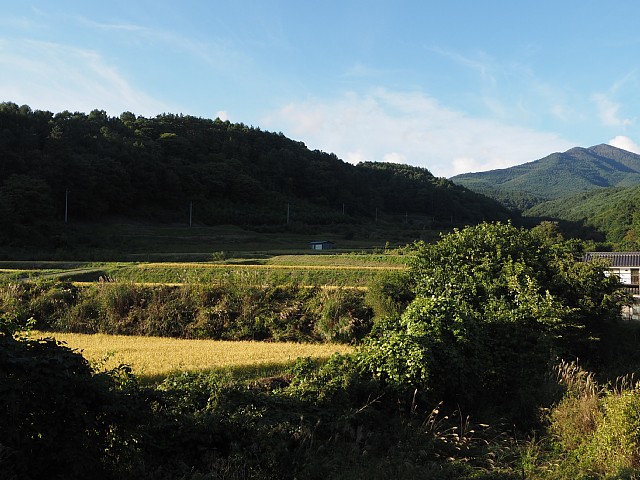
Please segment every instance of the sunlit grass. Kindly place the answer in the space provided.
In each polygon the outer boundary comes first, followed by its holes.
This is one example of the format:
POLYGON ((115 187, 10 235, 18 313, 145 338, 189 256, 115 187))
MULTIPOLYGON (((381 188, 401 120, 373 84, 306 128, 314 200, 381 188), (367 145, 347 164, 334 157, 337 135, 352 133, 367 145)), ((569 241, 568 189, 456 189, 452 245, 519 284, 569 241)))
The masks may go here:
POLYGON ((198 263, 147 263, 133 264, 105 270, 108 277, 116 281, 127 281, 137 283, 227 283, 231 282, 254 285, 281 285, 290 284, 323 286, 327 285, 361 287, 366 286, 378 276, 386 271, 404 268, 396 266, 389 266, 307 265, 249 265, 198 263))
POLYGON ((409 256, 403 255, 381 254, 336 254, 292 255, 285 255, 275 256, 267 260, 266 264, 270 266, 285 266, 318 267, 323 266, 331 268, 338 267, 344 267, 356 269, 370 267, 388 270, 391 269, 406 269, 406 265, 409 260, 409 256))
POLYGON ((131 367, 134 374, 149 379, 157 379, 178 371, 222 370, 253 371, 265 370, 270 371, 277 367, 292 364, 298 357, 310 357, 320 359, 328 358, 334 353, 346 353, 352 351, 352 347, 336 344, 309 344, 285 342, 226 341, 177 339, 172 338, 91 334, 32 332, 32 338, 52 337, 73 349, 79 350, 87 360, 106 369, 125 363, 131 367))

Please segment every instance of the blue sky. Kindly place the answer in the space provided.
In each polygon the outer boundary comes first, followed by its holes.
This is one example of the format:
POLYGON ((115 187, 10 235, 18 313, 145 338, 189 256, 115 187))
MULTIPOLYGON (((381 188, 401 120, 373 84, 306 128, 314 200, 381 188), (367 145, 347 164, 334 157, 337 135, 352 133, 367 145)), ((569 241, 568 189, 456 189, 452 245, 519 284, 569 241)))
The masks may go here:
POLYGON ((277 132, 353 163, 366 160, 402 162, 427 168, 437 176, 502 168, 541 158, 552 152, 607 143, 640 153, 640 27, 640 3, 635 0, 536 0, 359 1, 349 0, 179 0, 78 1, 4 0, 0 20, 0 99, 54 112, 104 110, 115 117, 126 110, 148 118, 164 112, 230 120, 277 132))

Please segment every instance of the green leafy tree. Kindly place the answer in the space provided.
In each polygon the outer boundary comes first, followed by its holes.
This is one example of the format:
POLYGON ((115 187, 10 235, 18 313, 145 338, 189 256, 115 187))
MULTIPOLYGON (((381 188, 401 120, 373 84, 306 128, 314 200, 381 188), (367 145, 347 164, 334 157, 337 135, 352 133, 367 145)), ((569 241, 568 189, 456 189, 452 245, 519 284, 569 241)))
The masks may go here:
POLYGON ((619 318, 620 303, 617 280, 605 277, 602 265, 582 263, 579 245, 574 242, 560 242, 548 228, 528 230, 501 223, 485 223, 446 234, 435 244, 419 243, 412 268, 416 297, 398 319, 379 325, 360 355, 361 362, 383 380, 396 385, 411 385, 429 393, 431 398, 469 407, 510 407, 514 416, 533 412, 532 406, 540 401, 549 365, 557 356, 596 360, 598 338, 603 325, 619 318))
POLYGON ((11 241, 23 243, 34 243, 44 233, 33 227, 51 222, 53 218, 52 197, 48 184, 40 179, 25 175, 13 174, 0 185, 0 241, 11 241))

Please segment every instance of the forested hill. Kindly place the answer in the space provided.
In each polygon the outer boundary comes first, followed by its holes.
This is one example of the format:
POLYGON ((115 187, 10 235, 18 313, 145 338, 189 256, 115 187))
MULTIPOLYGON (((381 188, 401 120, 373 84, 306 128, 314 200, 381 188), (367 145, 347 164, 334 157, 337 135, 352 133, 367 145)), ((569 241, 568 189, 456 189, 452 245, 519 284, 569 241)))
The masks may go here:
POLYGON ((307 149, 305 145, 279 134, 225 121, 170 114, 147 118, 126 112, 114 118, 99 110, 83 113, 33 111, 27 106, 2 102, 0 110, 0 229, 8 235, 20 228, 38 223, 63 221, 66 201, 68 218, 76 222, 94 221, 114 217, 159 222, 186 222, 192 206, 193 222, 202 224, 285 225, 289 208, 289 221, 311 224, 351 223, 419 218, 458 224, 506 218, 509 212, 497 203, 442 178, 435 178, 428 170, 402 165, 366 162, 355 166, 342 161, 332 154, 307 149))
POLYGON ((559 199, 539 204, 523 213, 527 216, 539 219, 548 219, 564 221, 567 226, 572 226, 576 231, 570 233, 584 237, 587 230, 598 232, 602 238, 620 250, 631 250, 636 251, 640 249, 640 185, 632 187, 600 189, 573 195, 559 199))
POLYGON ((609 145, 602 144, 588 148, 573 148, 563 153, 554 153, 538 160, 514 167, 478 173, 469 173, 456 176, 451 179, 455 183, 492 197, 513 208, 524 210, 542 202, 581 192, 610 187, 626 187, 640 184, 640 155, 635 154, 609 145))

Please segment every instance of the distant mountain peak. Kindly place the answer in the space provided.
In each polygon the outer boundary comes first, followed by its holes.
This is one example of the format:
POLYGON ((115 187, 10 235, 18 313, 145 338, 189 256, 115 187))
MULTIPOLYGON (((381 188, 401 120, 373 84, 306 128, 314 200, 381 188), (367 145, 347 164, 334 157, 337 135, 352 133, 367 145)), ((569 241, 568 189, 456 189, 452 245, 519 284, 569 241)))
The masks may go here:
POLYGON ((523 210, 541 202, 581 192, 610 187, 640 185, 640 155, 606 144, 600 144, 588 148, 574 147, 562 153, 557 152, 535 161, 504 169, 459 175, 451 178, 453 182, 496 199, 509 207, 523 210))
POLYGON ((608 144, 602 144, 596 145, 589 148, 588 150, 595 152, 600 155, 606 154, 609 155, 625 155, 640 156, 636 153, 608 144))

